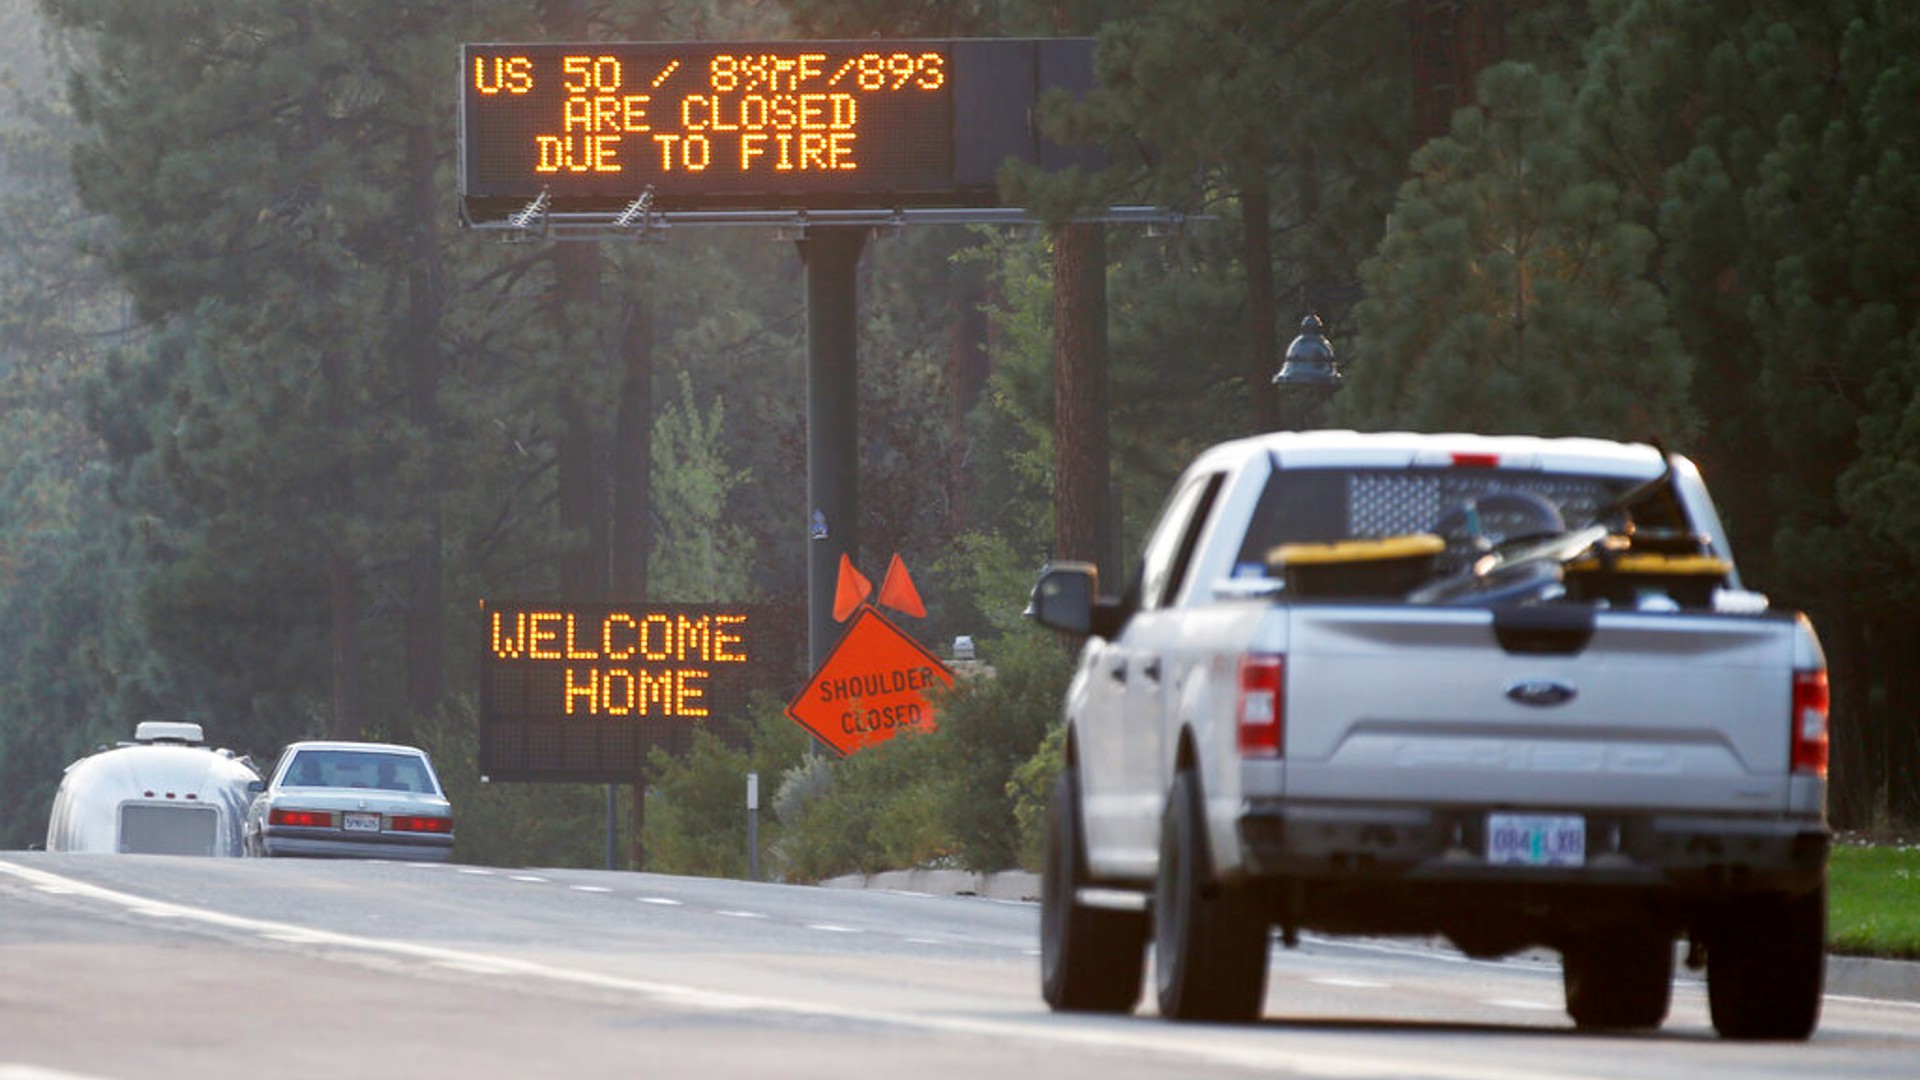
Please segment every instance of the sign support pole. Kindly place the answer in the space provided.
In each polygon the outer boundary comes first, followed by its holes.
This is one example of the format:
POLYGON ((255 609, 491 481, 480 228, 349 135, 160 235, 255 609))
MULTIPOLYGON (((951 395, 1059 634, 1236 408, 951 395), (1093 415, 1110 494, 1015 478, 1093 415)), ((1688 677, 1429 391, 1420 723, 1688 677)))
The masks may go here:
POLYGON ((810 671, 818 671, 835 644, 833 606, 840 555, 857 558, 858 532, 857 268, 869 229, 862 227, 809 227, 796 243, 805 266, 807 345, 808 646, 810 671))
POLYGON ((759 807, 759 778, 757 772, 748 772, 746 778, 746 789, 748 881, 758 882, 760 878, 758 825, 759 807))
POLYGON ((617 814, 617 785, 607 784, 605 793, 605 870, 617 870, 617 839, 618 835, 617 814))

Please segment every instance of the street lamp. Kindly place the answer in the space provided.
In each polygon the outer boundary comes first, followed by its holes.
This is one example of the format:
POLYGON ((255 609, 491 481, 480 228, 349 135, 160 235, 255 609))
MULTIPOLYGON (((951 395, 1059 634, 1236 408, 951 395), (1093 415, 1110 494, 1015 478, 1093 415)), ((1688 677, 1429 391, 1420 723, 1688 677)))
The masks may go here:
POLYGON ((1323 322, 1317 314, 1309 312, 1300 325, 1300 334, 1290 343, 1281 366, 1271 381, 1281 395, 1282 426, 1294 429, 1309 426, 1307 420, 1316 419, 1321 408, 1339 390, 1344 377, 1338 369, 1333 348, 1325 335, 1323 322))

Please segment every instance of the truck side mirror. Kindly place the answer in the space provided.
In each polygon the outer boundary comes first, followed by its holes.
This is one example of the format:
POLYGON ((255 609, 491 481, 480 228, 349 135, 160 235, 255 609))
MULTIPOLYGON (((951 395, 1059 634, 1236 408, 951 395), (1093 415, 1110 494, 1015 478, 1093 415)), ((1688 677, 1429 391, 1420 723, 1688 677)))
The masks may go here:
POLYGON ((1026 613, 1041 625, 1062 632, 1083 636, 1092 632, 1098 573, 1094 564, 1081 562, 1048 563, 1042 571, 1032 591, 1026 613))

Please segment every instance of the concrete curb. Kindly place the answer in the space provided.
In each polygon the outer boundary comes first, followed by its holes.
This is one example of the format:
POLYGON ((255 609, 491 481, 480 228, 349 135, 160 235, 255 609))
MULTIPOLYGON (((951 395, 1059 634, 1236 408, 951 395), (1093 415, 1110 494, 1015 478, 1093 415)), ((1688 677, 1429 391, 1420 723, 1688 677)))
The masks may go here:
POLYGON ((975 896, 1008 901, 1038 901, 1040 894, 1039 875, 1022 871, 1008 871, 988 874, 946 869, 916 869, 884 872, 868 875, 848 875, 823 881, 822 886, 830 888, 873 889, 955 896, 975 896))
MULTIPOLYGON (((918 869, 863 875, 848 875, 821 882, 825 888, 875 889, 949 896, 975 896, 1006 901, 1038 901, 1041 892, 1039 875, 1020 870, 987 874, 947 869, 918 869)), ((1826 993, 1835 995, 1920 1002, 1920 963, 1830 954, 1827 961, 1826 993)))
POLYGON ((1826 984, 1827 994, 1920 1002, 1920 963, 1828 954, 1826 984))

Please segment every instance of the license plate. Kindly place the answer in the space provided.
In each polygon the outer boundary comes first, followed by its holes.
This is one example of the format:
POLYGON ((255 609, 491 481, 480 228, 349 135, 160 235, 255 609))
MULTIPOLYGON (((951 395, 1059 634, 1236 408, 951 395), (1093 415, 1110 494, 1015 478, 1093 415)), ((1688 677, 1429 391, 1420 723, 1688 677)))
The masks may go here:
POLYGON ((371 832, 379 832, 381 827, 381 816, 377 813, 346 812, 343 816, 343 830, 348 831, 371 832))
POLYGON ((1487 823, 1487 861, 1494 864, 1551 867, 1580 866, 1584 864, 1585 830, 1583 817, 1576 815, 1557 815, 1494 813, 1489 815, 1487 823))

